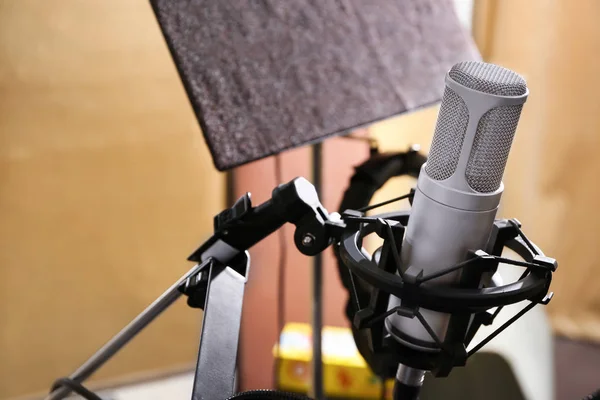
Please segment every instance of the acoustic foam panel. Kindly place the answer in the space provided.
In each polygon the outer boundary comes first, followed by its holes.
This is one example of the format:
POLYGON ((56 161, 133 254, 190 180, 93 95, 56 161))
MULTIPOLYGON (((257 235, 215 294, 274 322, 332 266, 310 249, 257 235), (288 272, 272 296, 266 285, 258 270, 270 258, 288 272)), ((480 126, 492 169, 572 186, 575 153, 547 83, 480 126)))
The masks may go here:
POLYGON ((216 168, 224 170, 304 144, 318 141, 335 134, 342 134, 356 127, 433 103, 441 98, 445 73, 455 62, 479 58, 470 38, 460 25, 451 0, 335 0, 322 1, 300 0, 289 1, 273 0, 150 0, 212 155, 216 168))

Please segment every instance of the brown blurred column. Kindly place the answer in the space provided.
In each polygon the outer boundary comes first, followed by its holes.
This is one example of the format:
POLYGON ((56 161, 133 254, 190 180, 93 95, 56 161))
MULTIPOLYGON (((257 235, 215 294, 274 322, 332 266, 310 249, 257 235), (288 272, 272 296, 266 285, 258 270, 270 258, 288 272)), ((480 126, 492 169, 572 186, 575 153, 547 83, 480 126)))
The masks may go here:
MULTIPOLYGON (((244 312, 240 350, 241 380, 243 389, 266 388, 271 387, 273 362, 272 349, 278 335, 276 323, 277 291, 277 266, 279 258, 279 241, 276 233, 251 249, 252 265, 244 302, 244 312)), ((323 146, 323 185, 322 202, 330 212, 336 211, 354 167, 368 157, 368 144, 337 137, 325 142, 323 146)), ((290 224, 284 228, 287 246, 285 307, 286 321, 310 323, 310 287, 311 259, 298 252, 293 242, 294 227, 290 224)), ((275 159, 272 157, 235 169, 234 184, 236 197, 248 191, 252 193, 253 204, 257 204, 269 198, 274 187, 281 182, 275 180, 275 159)), ((324 307, 324 325, 347 326, 343 311, 347 295, 340 283, 332 251, 328 249, 324 254, 324 285, 323 289, 324 307)), ((285 183, 297 176, 311 177, 310 148, 304 147, 281 154, 282 178, 285 183)))

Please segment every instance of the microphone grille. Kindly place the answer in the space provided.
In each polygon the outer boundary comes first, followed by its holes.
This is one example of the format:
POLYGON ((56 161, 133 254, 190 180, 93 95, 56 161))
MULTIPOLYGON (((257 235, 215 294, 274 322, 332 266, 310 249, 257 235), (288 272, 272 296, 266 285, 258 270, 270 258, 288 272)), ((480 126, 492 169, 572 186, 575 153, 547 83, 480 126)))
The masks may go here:
POLYGON ((502 96, 520 96, 526 93, 527 88, 525 79, 518 74, 508 69, 496 65, 474 61, 466 61, 454 65, 449 72, 449 76, 456 82, 468 88, 485 93, 502 96))
POLYGON ((466 179, 470 187, 477 192, 488 193, 496 191, 500 186, 510 150, 522 110, 523 104, 493 108, 489 111, 479 120, 470 155, 465 172, 466 179))
MULTIPOLYGON (((476 131, 471 143, 466 144, 471 147, 467 164, 463 172, 467 184, 474 190, 481 193, 494 192, 500 187, 507 160, 522 109, 522 104, 515 105, 498 106, 487 111, 476 123, 476 131)), ((428 175, 435 180, 446 180, 456 172, 467 132, 470 116, 469 108, 461 96, 447 86, 442 101, 428 160, 425 169, 428 175)), ((480 93, 484 97, 488 95, 514 97, 521 96, 527 93, 526 81, 517 73, 496 65, 473 61, 468 61, 455 64, 449 72, 449 77, 460 85, 480 93)))
POLYGON ((435 180, 443 180, 448 178, 454 174, 459 160, 469 118, 468 108, 462 98, 451 89, 446 87, 441 104, 434 135, 425 170, 430 177, 435 180))

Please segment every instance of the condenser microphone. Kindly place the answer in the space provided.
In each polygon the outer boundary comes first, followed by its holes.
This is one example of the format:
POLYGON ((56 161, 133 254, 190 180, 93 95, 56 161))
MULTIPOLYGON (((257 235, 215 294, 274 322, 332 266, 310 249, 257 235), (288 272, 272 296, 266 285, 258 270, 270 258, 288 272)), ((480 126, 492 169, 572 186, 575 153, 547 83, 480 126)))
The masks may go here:
MULTIPOLYGON (((401 260, 403 270, 413 266, 428 274, 435 273, 467 259, 469 250, 484 249, 490 236, 503 189, 502 179, 511 145, 528 91, 525 80, 518 74, 502 67, 486 63, 469 61, 455 64, 446 75, 446 86, 427 163, 421 169, 409 219, 402 244, 401 260)), ((415 318, 392 314, 385 321, 386 330, 396 341, 415 350, 429 353, 440 351, 429 331, 415 318)), ((420 386, 425 372, 407 365, 400 365, 397 375, 397 386, 411 392, 411 388, 420 386)), ((421 314, 438 337, 443 341, 448 331, 450 315, 421 308, 421 314)), ((454 286, 460 284, 461 270, 429 281, 427 285, 454 286)), ((401 299, 390 295, 388 310, 403 304, 401 299)))

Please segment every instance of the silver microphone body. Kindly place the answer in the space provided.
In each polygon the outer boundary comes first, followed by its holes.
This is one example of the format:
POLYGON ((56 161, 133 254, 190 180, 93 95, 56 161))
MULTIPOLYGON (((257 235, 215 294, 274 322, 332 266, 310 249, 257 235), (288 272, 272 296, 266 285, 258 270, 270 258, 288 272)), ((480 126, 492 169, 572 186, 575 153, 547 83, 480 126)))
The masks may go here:
MULTIPOLYGON (((502 177, 521 111, 528 94, 528 90, 524 79, 516 73, 501 67, 481 62, 464 62, 453 66, 446 76, 446 85, 428 161, 421 169, 408 223, 402 245, 401 256, 403 270, 413 266, 423 271, 424 277, 466 260, 469 250, 485 249, 490 235, 503 190, 502 177)), ((399 342, 416 350, 427 352, 439 352, 439 347, 418 319, 393 314, 385 320, 387 331, 399 342)), ((451 315, 420 308, 421 314, 441 341, 445 340, 451 315)), ((459 283, 461 272, 457 271, 432 280, 423 285, 455 285, 459 283)), ((388 309, 401 305, 401 299, 390 295, 388 309)))

